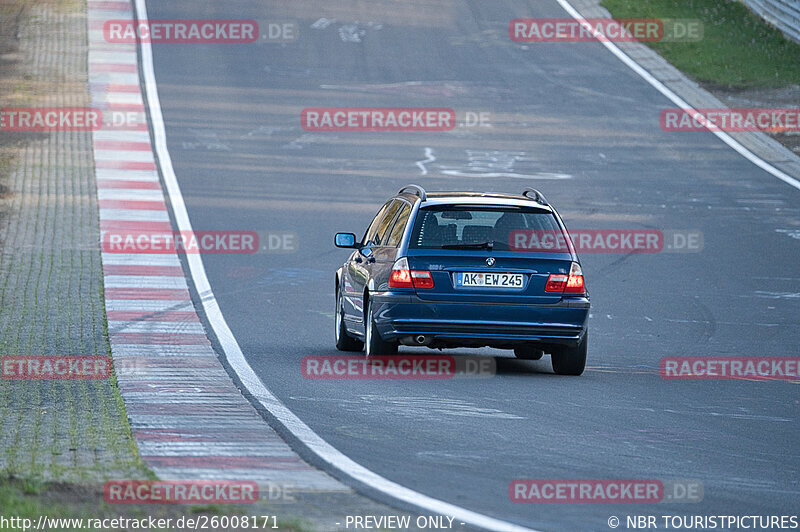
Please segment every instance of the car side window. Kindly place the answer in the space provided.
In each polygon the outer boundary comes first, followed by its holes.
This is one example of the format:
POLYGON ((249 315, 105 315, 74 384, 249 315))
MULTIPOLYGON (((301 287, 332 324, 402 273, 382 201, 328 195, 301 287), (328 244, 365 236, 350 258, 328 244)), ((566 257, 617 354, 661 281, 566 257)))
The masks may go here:
POLYGON ((379 224, 374 238, 373 240, 376 245, 386 245, 385 242, 390 227, 402 205, 402 201, 396 200, 388 209, 384 217, 379 224))
POLYGON ((381 208, 373 219, 367 230, 364 235, 361 242, 362 246, 365 246, 372 241, 374 242, 374 237, 378 227, 387 209, 391 203, 391 200, 381 208))
POLYGON ((392 247, 396 247, 399 245, 411 211, 411 207, 407 204, 403 204, 403 205, 384 245, 392 247))

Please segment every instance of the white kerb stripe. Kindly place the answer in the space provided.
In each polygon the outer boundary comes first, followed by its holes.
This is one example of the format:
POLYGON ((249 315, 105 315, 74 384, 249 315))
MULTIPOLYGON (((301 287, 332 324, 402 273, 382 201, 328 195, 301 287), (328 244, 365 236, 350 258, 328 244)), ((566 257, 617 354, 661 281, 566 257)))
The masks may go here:
POLYGON ((101 220, 136 221, 169 221, 169 217, 166 210, 149 210, 127 209, 109 209, 101 208, 99 211, 101 220))

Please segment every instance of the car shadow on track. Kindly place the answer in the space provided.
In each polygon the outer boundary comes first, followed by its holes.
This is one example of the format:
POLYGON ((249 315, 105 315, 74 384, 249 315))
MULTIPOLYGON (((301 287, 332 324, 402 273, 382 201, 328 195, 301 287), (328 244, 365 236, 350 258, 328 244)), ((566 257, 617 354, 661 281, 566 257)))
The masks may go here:
POLYGON ((540 361, 533 361, 521 360, 509 357, 495 357, 497 375, 548 375, 553 376, 554 374, 551 368, 549 357, 545 356, 540 361))

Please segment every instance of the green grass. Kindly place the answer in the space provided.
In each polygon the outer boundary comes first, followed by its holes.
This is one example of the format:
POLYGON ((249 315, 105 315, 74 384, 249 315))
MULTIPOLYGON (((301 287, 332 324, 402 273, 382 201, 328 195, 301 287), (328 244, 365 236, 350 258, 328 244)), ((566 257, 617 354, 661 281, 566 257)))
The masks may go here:
POLYGON ((704 27, 704 38, 697 42, 655 42, 646 43, 676 67, 699 81, 718 85, 733 89, 748 88, 776 88, 800 84, 800 45, 785 38, 782 33, 765 22, 736 0, 603 0, 602 5, 609 10, 614 18, 677 18, 702 20, 704 27))
MULTIPOLYGON (((35 526, 41 516, 56 519, 96 519, 104 516, 131 515, 127 508, 121 512, 113 508, 102 500, 102 495, 96 495, 87 490, 79 493, 73 492, 71 488, 62 485, 38 484, 34 485, 27 481, 5 479, 0 481, 0 516, 8 519, 12 518, 27 519, 35 526), (59 501, 69 498, 68 505, 59 501)), ((3 530, 22 530, 21 521, 13 521, 9 527, 3 530)), ((69 526, 61 529, 56 528, 52 530, 68 530, 69 526)), ((101 530, 94 528, 86 528, 85 530, 101 530)), ((149 515, 156 515, 156 511, 149 515)))
MULTIPOLYGON (((156 519, 171 519, 173 528, 155 530, 176 530, 175 526, 178 519, 182 517, 192 517, 202 514, 210 518, 214 516, 247 515, 247 509, 237 505, 112 505, 104 502, 101 488, 84 485, 38 482, 0 477, 0 517, 30 519, 32 528, 36 526, 41 515, 51 519, 97 519, 121 517, 125 518, 144 519, 151 516, 156 519)), ((289 517, 285 519, 277 519, 277 532, 315 532, 315 527, 300 517, 289 517)), ((83 530, 95 530, 99 532, 109 532, 118 528, 96 528, 86 527, 89 522, 85 521, 83 530)), ((67 525, 63 528, 53 528, 50 530, 75 530, 67 525)), ((23 530, 18 526, 0 529, 5 530, 23 530)), ((267 529, 272 530, 272 518, 270 518, 267 529)), ((259 516, 258 521, 259 527, 264 520, 259 516)))
POLYGON ((56 504, 48 500, 42 495, 46 487, 40 484, 35 485, 27 481, 14 481, 6 480, 0 482, 0 515, 8 518, 13 516, 36 521, 40 515, 47 515, 55 517, 83 517, 83 513, 77 507, 56 504))

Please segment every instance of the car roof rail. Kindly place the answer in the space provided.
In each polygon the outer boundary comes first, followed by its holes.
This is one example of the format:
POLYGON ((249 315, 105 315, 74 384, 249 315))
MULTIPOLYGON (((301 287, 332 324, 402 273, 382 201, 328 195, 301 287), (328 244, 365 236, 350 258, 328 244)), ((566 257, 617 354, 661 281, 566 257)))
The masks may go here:
POLYGON ((538 190, 528 187, 523 190, 522 195, 527 198, 531 199, 543 205, 549 205, 549 204, 543 195, 538 190))
POLYGON ((406 193, 407 190, 411 190, 411 193, 420 197, 421 201, 426 201, 427 197, 427 194, 424 188, 418 185, 414 184, 410 184, 399 190, 398 194, 406 193))

